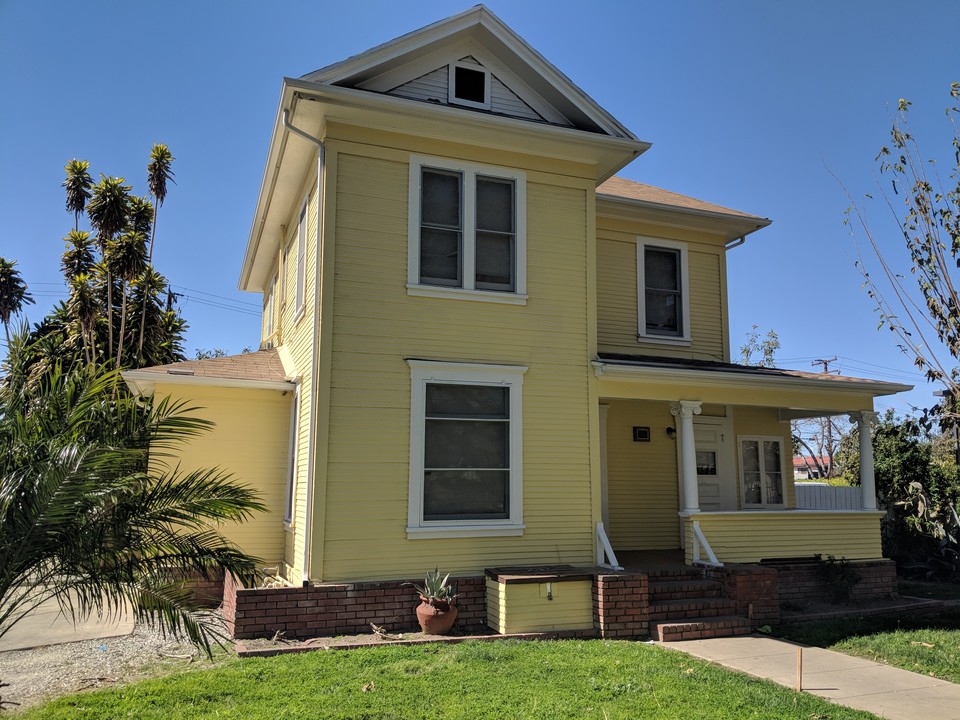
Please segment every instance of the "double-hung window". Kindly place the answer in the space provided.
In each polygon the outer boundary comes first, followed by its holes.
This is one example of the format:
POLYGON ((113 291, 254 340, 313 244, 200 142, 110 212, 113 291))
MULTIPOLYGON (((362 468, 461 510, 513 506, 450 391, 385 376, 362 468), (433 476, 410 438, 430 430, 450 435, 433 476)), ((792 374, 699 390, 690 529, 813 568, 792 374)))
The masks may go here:
POLYGON ((638 317, 638 339, 646 341, 677 342, 688 343, 690 339, 689 298, 689 286, 687 266, 687 250, 685 244, 666 240, 649 238, 637 238, 638 317))
POLYGON ((464 537, 488 535, 519 535, 522 530, 522 437, 521 392, 524 367, 451 363, 408 360, 411 370, 411 456, 408 537, 464 537))
POLYGON ((783 438, 776 436, 739 437, 743 506, 749 507, 784 506, 783 472, 783 438))
POLYGON ((410 294, 522 303, 526 296, 526 201, 525 176, 523 172, 431 158, 413 157, 410 166, 410 215, 408 271, 408 290, 410 294))

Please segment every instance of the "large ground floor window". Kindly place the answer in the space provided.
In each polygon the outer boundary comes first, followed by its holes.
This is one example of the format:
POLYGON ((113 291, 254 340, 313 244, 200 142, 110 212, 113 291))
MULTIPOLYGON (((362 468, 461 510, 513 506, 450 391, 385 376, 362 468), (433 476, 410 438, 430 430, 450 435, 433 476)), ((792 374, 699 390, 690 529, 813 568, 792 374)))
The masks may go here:
POLYGON ((783 468, 783 438, 776 436, 758 436, 754 437, 739 437, 739 443, 743 507, 765 507, 772 506, 779 507, 784 505, 783 468))
POLYGON ((522 531, 522 380, 525 367, 408 360, 411 370, 411 456, 408 537, 459 537, 518 534, 522 531))

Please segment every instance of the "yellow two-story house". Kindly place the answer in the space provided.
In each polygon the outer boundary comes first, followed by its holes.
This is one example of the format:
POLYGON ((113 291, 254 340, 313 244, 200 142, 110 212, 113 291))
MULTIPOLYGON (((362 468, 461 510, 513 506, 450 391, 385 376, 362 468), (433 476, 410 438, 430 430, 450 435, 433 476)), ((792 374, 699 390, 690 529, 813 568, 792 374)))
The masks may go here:
MULTIPOLYGON (((469 618, 508 613, 503 604, 537 605, 497 588, 534 566, 533 588, 548 576, 570 591, 572 610, 533 613, 526 630, 603 630, 583 577, 635 572, 672 560, 715 569, 822 555, 875 564, 882 558, 869 438, 874 397, 907 389, 891 383, 731 364, 727 296, 727 272, 727 255, 771 221, 614 176, 649 148, 482 5, 295 80, 285 77, 239 283, 264 298, 260 352, 127 372, 132 387, 191 399, 218 428, 184 450, 183 463, 226 466, 261 491, 273 510, 230 532, 242 547, 278 570, 295 592, 327 592, 319 621, 306 612, 244 623, 240 633, 343 631, 372 617, 385 624, 404 611, 367 599, 359 616, 339 593, 346 583, 389 606, 404 581, 437 566, 462 578, 469 618), (789 420, 842 412, 859 421, 863 442, 862 510, 817 512, 796 508, 789 420)), ((230 586, 229 613, 248 592, 230 586)))

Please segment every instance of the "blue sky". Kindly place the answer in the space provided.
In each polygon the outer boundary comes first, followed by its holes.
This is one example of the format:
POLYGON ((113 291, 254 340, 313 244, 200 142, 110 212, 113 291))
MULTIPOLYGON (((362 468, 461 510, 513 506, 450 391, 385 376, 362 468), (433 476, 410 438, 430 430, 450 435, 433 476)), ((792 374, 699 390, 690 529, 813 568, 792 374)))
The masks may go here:
MULTIPOLYGON (((807 371, 815 358, 839 357, 831 367, 852 375, 919 385, 900 401, 880 399, 878 408, 926 405, 932 392, 878 322, 854 265, 855 248, 842 221, 848 202, 833 173, 857 197, 876 190, 875 154, 886 138, 898 97, 913 100, 912 124, 928 155, 948 158, 949 127, 943 114, 951 81, 960 80, 960 2, 923 0, 909 4, 885 0, 809 1, 534 2, 489 0, 493 11, 652 148, 620 175, 773 219, 774 223, 729 254, 731 343, 735 352, 753 323, 780 333, 779 365, 807 371)), ((153 142, 165 142, 174 151, 176 180, 158 217, 156 263, 181 293, 189 349, 221 347, 235 353, 258 342, 260 297, 235 290, 282 79, 299 76, 467 8, 464 2, 190 2, 172 0, 166 3, 0 0, 0 255, 16 259, 39 304, 27 312, 36 321, 64 291, 58 269, 63 237, 72 226, 62 195, 63 164, 72 158, 88 159, 95 173, 125 176, 144 195, 147 157, 153 142)), ((879 208, 870 213, 889 257, 903 257, 893 227, 879 208)))

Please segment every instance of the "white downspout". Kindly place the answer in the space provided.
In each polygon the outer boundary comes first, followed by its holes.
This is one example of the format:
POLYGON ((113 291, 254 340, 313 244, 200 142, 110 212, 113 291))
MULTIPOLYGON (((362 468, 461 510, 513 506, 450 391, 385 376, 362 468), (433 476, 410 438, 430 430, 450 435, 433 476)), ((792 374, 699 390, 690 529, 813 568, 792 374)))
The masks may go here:
POLYGON ((316 145, 318 149, 317 180, 316 231, 313 333, 311 356, 312 375, 311 380, 311 398, 308 422, 308 445, 306 498, 302 577, 303 586, 309 585, 309 574, 312 551, 313 509, 313 490, 315 482, 316 409, 318 402, 318 380, 319 370, 318 363, 321 255, 323 232, 321 213, 321 207, 324 196, 324 176, 325 146, 321 140, 310 135, 290 124, 288 110, 284 109, 282 113, 282 124, 285 129, 316 145))

